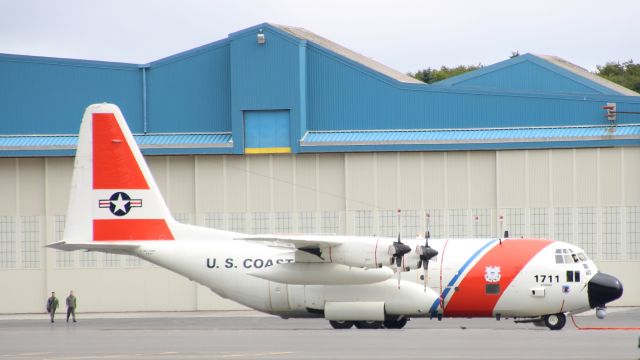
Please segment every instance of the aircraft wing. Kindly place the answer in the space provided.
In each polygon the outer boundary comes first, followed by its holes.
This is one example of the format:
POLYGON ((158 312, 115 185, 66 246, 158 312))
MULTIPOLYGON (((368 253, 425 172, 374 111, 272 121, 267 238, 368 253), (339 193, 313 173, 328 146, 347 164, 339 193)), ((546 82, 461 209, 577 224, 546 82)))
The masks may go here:
POLYGON ((129 254, 140 247, 136 244, 118 243, 113 243, 81 242, 75 243, 64 241, 60 241, 46 245, 46 247, 60 250, 69 251, 80 250, 104 252, 108 253, 129 254))
POLYGON ((323 247, 337 246, 342 244, 345 242, 340 237, 317 235, 254 235, 256 236, 251 236, 240 238, 240 240, 263 243, 264 245, 276 247, 293 248, 304 250, 311 249, 319 249, 323 247))

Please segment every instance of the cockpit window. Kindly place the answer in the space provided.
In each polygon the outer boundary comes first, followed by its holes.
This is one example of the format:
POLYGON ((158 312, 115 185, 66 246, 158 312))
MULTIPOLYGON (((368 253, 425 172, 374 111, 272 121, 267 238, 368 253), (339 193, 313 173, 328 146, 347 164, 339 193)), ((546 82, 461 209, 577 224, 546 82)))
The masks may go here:
POLYGON ((589 261, 585 254, 581 252, 576 254, 573 250, 569 249, 556 249, 555 254, 555 260, 556 264, 570 264, 584 262, 589 261))

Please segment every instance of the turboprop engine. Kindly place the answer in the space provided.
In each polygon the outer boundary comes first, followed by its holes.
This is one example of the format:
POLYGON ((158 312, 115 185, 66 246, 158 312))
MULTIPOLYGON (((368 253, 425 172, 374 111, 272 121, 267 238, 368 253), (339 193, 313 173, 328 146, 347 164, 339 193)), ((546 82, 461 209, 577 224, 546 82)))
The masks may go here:
POLYGON ((393 240, 388 238, 379 238, 375 243, 368 239, 364 239, 356 237, 351 237, 345 242, 337 246, 327 247, 321 249, 321 257, 329 262, 339 264, 356 267, 371 268, 379 268, 385 265, 389 266, 389 250, 393 245, 393 240))

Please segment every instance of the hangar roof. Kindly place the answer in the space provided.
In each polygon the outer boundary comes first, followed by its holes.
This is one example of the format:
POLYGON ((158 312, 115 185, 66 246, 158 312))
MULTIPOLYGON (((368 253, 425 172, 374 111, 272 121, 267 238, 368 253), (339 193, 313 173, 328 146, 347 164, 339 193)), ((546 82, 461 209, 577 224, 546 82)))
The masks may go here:
POLYGON ((423 84, 423 82, 378 62, 370 58, 342 46, 332 41, 310 31, 304 28, 281 25, 271 23, 270 25, 274 26, 300 39, 313 42, 329 50, 383 74, 401 82, 419 84, 423 84))
POLYGON ((265 23, 230 34, 227 38, 147 64, 129 64, 0 54, 0 153, 0 157, 73 155, 81 112, 88 104, 108 101, 120 107, 145 154, 244 154, 254 150, 250 143, 293 152, 416 151, 507 149, 615 146, 640 146, 640 95, 611 83, 557 57, 525 54, 430 86, 302 28, 265 23), (276 141, 262 141, 277 134, 286 143, 284 148, 276 141), (617 114, 608 114, 603 105, 615 103, 617 114), (260 43, 255 35, 264 32, 267 42, 260 43))
POLYGON ((579 66, 557 56, 533 54, 528 53, 470 72, 434 83, 438 86, 461 88, 490 88, 506 90, 521 90, 566 93, 584 93, 610 95, 640 96, 640 94, 597 75, 579 66))

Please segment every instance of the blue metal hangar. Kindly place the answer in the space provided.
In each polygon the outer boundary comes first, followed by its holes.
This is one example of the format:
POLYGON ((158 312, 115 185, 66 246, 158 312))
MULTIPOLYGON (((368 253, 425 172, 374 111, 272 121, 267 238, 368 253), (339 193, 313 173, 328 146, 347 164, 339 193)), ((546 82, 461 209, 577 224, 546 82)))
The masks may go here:
POLYGON ((0 299, 0 313, 39 312, 47 292, 76 290, 86 311, 186 310, 231 309, 239 307, 204 288, 137 259, 115 255, 44 251, 41 246, 60 239, 63 229, 79 122, 87 104, 109 101, 121 107, 176 218, 183 222, 250 233, 342 233, 358 235, 395 235, 400 227, 404 237, 425 232, 427 216, 432 235, 439 237, 496 237, 507 229, 512 237, 545 237, 574 243, 585 249, 604 271, 617 275, 625 285, 625 294, 616 305, 640 305, 640 216, 640 96, 555 56, 525 54, 430 86, 304 29, 266 23, 230 34, 227 38, 144 65, 0 54, 0 238, 0 280, 5 294, 0 299), (397 223, 396 208, 402 208, 402 224, 397 223))

